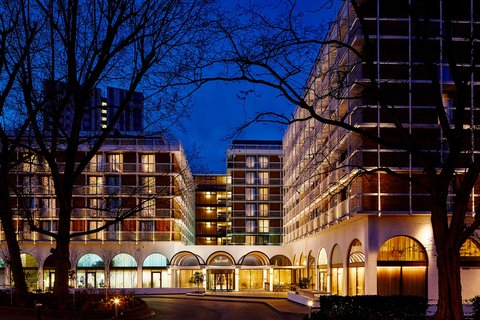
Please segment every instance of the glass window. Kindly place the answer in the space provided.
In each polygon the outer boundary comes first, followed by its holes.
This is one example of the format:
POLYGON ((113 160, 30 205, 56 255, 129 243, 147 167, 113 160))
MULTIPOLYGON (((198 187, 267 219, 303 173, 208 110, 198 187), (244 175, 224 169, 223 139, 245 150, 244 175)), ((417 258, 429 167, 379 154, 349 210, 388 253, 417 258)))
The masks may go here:
POLYGON ((264 201, 269 199, 269 195, 268 188, 259 188, 259 200, 263 200, 264 201))
POLYGON ((142 216, 147 217, 154 217, 155 215, 155 199, 147 199, 142 202, 142 216))
POLYGON ((41 182, 43 189, 44 193, 49 194, 53 194, 54 192, 54 187, 53 178, 50 176, 42 176, 41 178, 41 182))
POLYGON ((142 185, 143 183, 145 193, 151 194, 155 193, 155 177, 151 176, 147 176, 149 177, 142 177, 142 185))
POLYGON ((103 181, 103 177, 91 176, 89 178, 89 193, 92 194, 101 194, 102 192, 103 181))
POLYGON ((269 182, 269 173, 267 172, 259 172, 259 183, 263 185, 267 185, 269 182))
POLYGON ((255 193, 255 188, 246 188, 245 191, 245 199, 248 200, 255 200, 255 196, 256 192, 255 193))
POLYGON ((254 245, 256 242, 256 236, 252 235, 246 235, 245 238, 245 244, 248 245, 254 245))
POLYGON ((152 221, 140 221, 140 231, 154 231, 154 222, 152 221))
POLYGON ((163 255, 158 253, 154 253, 145 258, 143 265, 143 267, 167 267, 167 258, 163 255))
POLYGON ((245 207, 245 212, 246 216, 255 216, 255 210, 256 212, 255 204, 246 204, 245 207))
POLYGON ((141 155, 142 171, 145 172, 155 172, 155 155, 153 154, 143 154, 141 155))
POLYGON ((97 172, 102 172, 104 169, 103 155, 99 154, 97 154, 93 156, 90 162, 90 171, 97 172))
POLYGON ((245 232, 256 232, 256 220, 246 220, 245 228, 245 232))
POLYGON ((263 219, 262 220, 258 220, 258 232, 264 233, 268 233, 269 231, 269 220, 263 219))
POLYGON ((255 184, 255 172, 246 172, 246 184, 255 184))
POLYGON ((267 168, 268 166, 268 156, 259 156, 259 162, 260 168, 267 168))
POLYGON ((123 170, 123 159, 122 154, 110 154, 108 155, 108 159, 110 166, 110 171, 117 172, 122 172, 123 170))
POLYGON ((255 166, 255 156, 247 156, 246 159, 246 167, 249 168, 254 168, 255 166))
POLYGON ((259 216, 263 216, 264 217, 269 215, 269 208, 268 204, 259 204, 259 216))

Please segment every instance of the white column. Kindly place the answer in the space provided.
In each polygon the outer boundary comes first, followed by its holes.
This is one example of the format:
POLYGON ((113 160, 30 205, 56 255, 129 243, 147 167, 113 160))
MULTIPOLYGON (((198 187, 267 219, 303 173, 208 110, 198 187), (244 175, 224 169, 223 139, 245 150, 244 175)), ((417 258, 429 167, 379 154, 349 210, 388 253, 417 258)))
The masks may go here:
POLYGON ((239 291, 239 269, 237 268, 235 268, 235 291, 239 291))
POLYGON ((137 268, 137 288, 143 288, 143 268, 140 264, 137 268))
POLYGON ((274 279, 273 274, 273 269, 272 267, 268 269, 269 275, 269 291, 273 291, 273 283, 274 279))

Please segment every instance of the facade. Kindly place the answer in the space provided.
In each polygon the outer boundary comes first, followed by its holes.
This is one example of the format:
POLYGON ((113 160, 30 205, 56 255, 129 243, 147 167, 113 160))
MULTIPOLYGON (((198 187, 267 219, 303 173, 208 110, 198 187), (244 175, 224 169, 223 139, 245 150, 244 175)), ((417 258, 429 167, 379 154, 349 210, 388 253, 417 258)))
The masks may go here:
MULTIPOLYGON (((135 288, 139 291, 195 287, 190 279, 196 271, 205 274, 204 289, 219 291, 233 291, 253 289, 282 290, 306 281, 308 288, 319 292, 344 295, 381 294, 412 294, 426 296, 433 302, 437 299, 437 270, 426 190, 379 172, 366 176, 356 176, 358 167, 369 169, 387 165, 401 175, 420 176, 423 170, 407 153, 390 148, 382 148, 344 129, 310 121, 292 123, 287 129, 282 141, 235 140, 227 152, 227 170, 225 175, 202 174, 192 177, 181 146, 168 144, 161 139, 112 138, 107 142, 78 183, 72 227, 74 231, 86 231, 109 219, 116 210, 141 209, 136 216, 97 234, 81 236, 72 242, 71 262, 75 275, 71 285, 77 288, 135 288)), ((429 101, 427 76, 415 54, 411 20, 403 9, 407 1, 396 1, 394 5, 384 5, 388 0, 362 1, 366 23, 378 32, 371 35, 375 53, 376 77, 389 92, 389 103, 399 107, 399 116, 412 132, 420 133, 425 137, 424 144, 440 157, 442 136, 432 112, 433 102, 429 101)), ((304 94, 318 110, 356 127, 392 135, 392 125, 364 91, 368 82, 364 67, 345 49, 327 41, 321 50, 307 82, 315 85, 304 94), (322 90, 332 90, 340 94, 336 99, 322 90)), ((26 196, 14 203, 39 209, 36 218, 43 227, 56 232, 56 204, 48 171, 39 159, 31 159, 16 172, 18 184, 26 196)), ((54 280, 50 238, 30 232, 19 216, 16 224, 22 248, 22 257, 26 275, 32 289, 50 289, 54 280)), ((467 240, 461 251, 462 263, 463 298, 468 299, 480 294, 480 235, 477 231, 476 237, 467 240)), ((362 51, 363 43, 359 21, 346 0, 327 34, 327 39, 338 40, 362 51)), ((474 0, 458 1, 459 11, 470 14, 456 16, 454 30, 479 29, 477 11, 470 13, 474 0)), ((454 104, 451 77, 438 56, 444 103, 448 114, 454 104)), ((0 232, 0 285, 8 285, 10 280, 6 244, 0 232)), ((472 111, 465 127, 474 136, 478 121, 472 111)), ((479 82, 473 80, 470 99, 475 102, 479 95, 479 82)), ((431 47, 442 46, 442 39, 434 32, 431 47)), ((478 153, 477 141, 471 140, 472 153, 478 153)), ((458 36, 456 45, 460 48, 467 37, 458 36)), ((440 7, 431 7, 432 15, 441 15, 440 7)), ((304 117, 302 109, 296 108, 296 118, 304 117)))
POLYGON ((231 212, 227 219, 229 223, 227 234, 233 245, 259 245, 282 244, 282 238, 282 146, 281 141, 245 140, 234 140, 227 153, 227 190, 229 195, 227 205, 231 208, 231 212))
MULTIPOLYGON (((142 93, 137 92, 133 92, 128 103, 125 101, 128 91, 120 88, 107 87, 107 93, 106 97, 102 94, 102 90, 98 88, 93 89, 87 103, 83 117, 82 124, 82 133, 86 135, 99 132, 107 127, 110 122, 119 108, 126 108, 115 125, 112 131, 116 134, 138 135, 142 133, 144 126, 144 98, 142 93), (126 106, 122 105, 126 102, 126 106)), ((46 129, 51 128, 54 122, 59 122, 64 130, 68 131, 72 124, 74 114, 73 105, 64 102, 66 91, 65 83, 57 81, 56 82, 46 81, 44 87, 44 95, 48 103, 48 110, 45 115, 44 125, 46 129)))
POLYGON ((195 245, 225 245, 230 244, 230 238, 227 238, 227 229, 229 225, 227 221, 227 217, 230 213, 230 209, 227 205, 227 200, 229 195, 227 192, 227 176, 224 174, 199 174, 194 175, 196 200, 195 198, 195 245))
MULTIPOLYGON (((291 123, 284 136, 284 240, 294 251, 294 265, 303 266, 295 272, 294 278, 308 277, 317 289, 339 295, 375 294, 384 295, 421 295, 433 300, 437 298, 437 275, 435 251, 429 215, 428 191, 408 181, 379 171, 366 175, 358 175, 360 168, 369 170, 381 167, 390 167, 397 173, 421 181, 423 172, 421 164, 407 153, 392 147, 380 146, 355 133, 313 120, 291 123)), ((385 104, 395 106, 396 118, 415 136, 423 149, 434 157, 442 157, 442 135, 434 110, 436 104, 430 97, 433 90, 414 35, 415 25, 408 12, 409 3, 421 11, 421 1, 362 1, 360 7, 370 34, 370 41, 376 80, 383 87, 385 104)), ((360 21, 347 0, 341 8, 325 39, 336 40, 323 45, 307 82, 310 87, 304 95, 318 113, 391 140, 398 134, 392 118, 381 109, 369 88, 370 79, 367 65, 363 63, 345 46, 336 45, 342 42, 364 54, 365 42, 360 21)), ((445 44, 442 39, 438 19, 442 19, 441 0, 427 9, 436 20, 431 29, 430 43, 440 78, 443 102, 449 117, 453 115, 454 98, 453 83, 447 65, 442 62, 441 49, 445 44)), ((470 238, 462 249, 463 263, 462 275, 464 299, 478 294, 480 274, 478 242, 470 238)), ((459 1, 456 10, 452 30, 457 51, 467 47, 470 29, 465 26, 479 27, 478 16, 474 20, 473 1, 459 1)), ((470 111, 464 126, 474 137, 478 121, 470 111)), ((476 79, 472 81, 469 101, 475 101, 480 93, 480 84, 476 79)), ((308 112, 297 107, 295 118, 306 118, 308 112)), ((473 153, 478 152, 479 146, 473 140, 468 142, 473 153)), ((460 56, 459 63, 470 64, 470 55, 460 56)), ((476 211, 471 206, 470 215, 476 211)))
MULTIPOLYGON (((72 265, 77 267, 77 287, 137 287, 137 279, 132 276, 136 273, 136 263, 129 248, 141 243, 142 247, 154 247, 156 243, 176 241, 187 244, 194 244, 194 182, 181 145, 177 144, 166 144, 163 139, 131 138, 109 138, 99 152, 95 155, 76 186, 73 198, 72 233, 83 232, 97 228, 123 214, 131 212, 132 216, 97 233, 83 235, 72 239, 72 265), (102 269, 105 259, 111 263, 110 278, 106 277, 102 269), (114 272, 115 268, 121 268, 114 272)), ((12 200, 19 212, 15 224, 25 255, 25 264, 30 268, 43 267, 43 284, 37 284, 38 277, 36 272, 32 272, 33 279, 29 280, 32 287, 50 288, 52 284, 53 261, 49 260, 49 251, 52 245, 52 238, 35 232, 30 232, 22 212, 26 205, 32 213, 37 225, 53 233, 57 231, 58 212, 52 179, 45 163, 40 159, 34 157, 20 166, 15 174, 21 196, 14 196, 12 200)), ((165 268, 164 259, 153 256, 146 266, 152 268, 159 264, 165 268)), ((25 156, 19 152, 19 158, 25 156)))

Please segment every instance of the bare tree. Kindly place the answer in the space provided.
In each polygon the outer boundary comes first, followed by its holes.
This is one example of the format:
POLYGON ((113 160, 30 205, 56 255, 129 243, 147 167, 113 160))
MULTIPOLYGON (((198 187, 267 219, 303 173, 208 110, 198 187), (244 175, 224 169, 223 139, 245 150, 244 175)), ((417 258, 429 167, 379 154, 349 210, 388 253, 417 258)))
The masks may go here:
MULTIPOLYGON (((367 161, 358 156, 338 161, 342 156, 322 155, 322 146, 330 143, 317 136, 318 149, 305 159, 313 174, 321 175, 339 167, 332 163, 320 167, 318 160, 330 159, 351 171, 349 184, 360 176, 370 175, 373 180, 381 172, 390 174, 398 181, 408 181, 418 190, 427 193, 437 259, 439 299, 436 319, 463 319, 460 273, 460 247, 480 226, 480 217, 471 192, 478 183, 480 168, 476 155, 474 141, 478 139, 477 120, 474 116, 477 108, 472 99, 480 93, 475 82, 479 75, 479 35, 476 29, 463 28, 455 21, 478 19, 478 15, 470 11, 473 6, 471 1, 454 2, 449 0, 437 1, 364 1, 350 0, 343 3, 341 10, 326 35, 320 31, 302 27, 302 17, 295 13, 295 2, 280 16, 265 15, 257 8, 250 10, 238 21, 231 20, 217 26, 224 45, 222 52, 207 63, 226 65, 225 71, 217 76, 202 80, 245 81, 273 88, 288 101, 297 107, 291 116, 274 111, 257 114, 252 121, 293 123, 326 133, 339 129, 348 133, 351 148, 359 150, 370 147, 403 153, 418 169, 400 172, 385 160, 367 161), (387 45, 377 37, 376 12, 409 20, 403 31, 411 30, 410 45, 398 40, 387 45), (389 54, 406 60, 405 67, 396 70, 381 61, 389 54), (428 130, 414 126, 415 120, 405 112, 405 105, 409 105, 415 117, 424 117, 428 130), (368 126, 367 122, 389 124, 385 127, 368 126), (430 107, 416 109, 416 104, 430 107), (316 121, 322 125, 312 125, 316 121)), ((325 6, 337 3, 329 0, 325 6)), ((384 32, 390 32, 386 22, 384 32)), ((288 184, 287 189, 296 187, 288 184)))
POLYGON ((54 233, 44 230, 37 230, 35 224, 30 225, 35 230, 47 234, 55 239, 55 276, 54 294, 60 304, 64 302, 68 288, 69 254, 70 239, 74 236, 70 229, 73 205, 72 200, 75 183, 108 136, 112 134, 116 124, 134 98, 135 91, 140 88, 175 99, 181 95, 169 85, 173 80, 194 70, 198 59, 206 46, 210 1, 147 0, 138 2, 125 0, 115 1, 45 1, 39 0, 29 6, 30 14, 41 17, 47 24, 37 45, 39 50, 29 56, 21 66, 20 83, 35 142, 34 149, 36 156, 46 162, 53 180, 57 202, 59 206, 58 221, 58 232, 54 233), (126 94, 104 126, 85 135, 83 127, 91 98, 96 88, 113 84, 126 88, 126 94), (80 150, 88 150, 81 159, 76 158, 80 150))
POLYGON ((21 110, 18 106, 21 102, 17 94, 16 80, 21 68, 31 51, 31 47, 39 28, 34 19, 27 19, 26 1, 0 1, 0 8, 1 14, 0 19, 0 175, 2 183, 0 185, 0 217, 3 231, 8 247, 8 258, 7 263, 10 267, 13 275, 17 305, 26 306, 27 287, 20 257, 20 248, 17 240, 16 229, 14 225, 13 218, 17 213, 12 205, 10 196, 16 185, 12 172, 19 163, 15 156, 16 150, 20 143, 20 139, 26 132, 29 122, 27 117, 23 116, 21 110))

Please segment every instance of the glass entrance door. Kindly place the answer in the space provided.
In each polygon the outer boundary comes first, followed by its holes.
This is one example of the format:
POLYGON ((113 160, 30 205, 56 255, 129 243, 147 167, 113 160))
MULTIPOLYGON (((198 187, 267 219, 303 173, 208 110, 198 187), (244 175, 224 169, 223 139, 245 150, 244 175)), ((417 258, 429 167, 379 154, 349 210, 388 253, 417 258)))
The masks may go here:
POLYGON ((151 287, 154 288, 161 288, 161 272, 152 272, 151 275, 151 287))
POLYGON ((221 272, 213 271, 209 270, 208 275, 208 290, 217 291, 230 291, 234 290, 234 283, 235 283, 233 270, 229 270, 226 272, 222 270, 221 272))

